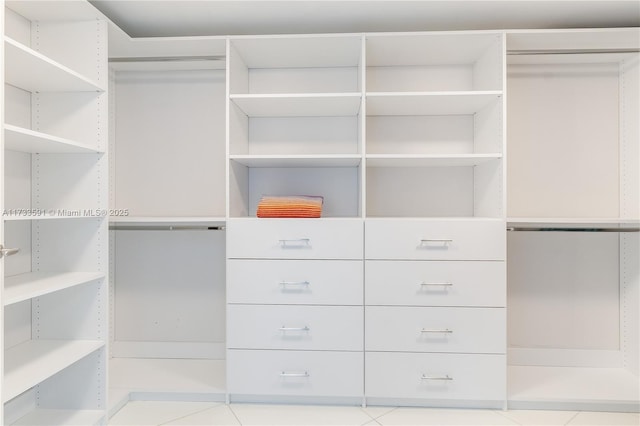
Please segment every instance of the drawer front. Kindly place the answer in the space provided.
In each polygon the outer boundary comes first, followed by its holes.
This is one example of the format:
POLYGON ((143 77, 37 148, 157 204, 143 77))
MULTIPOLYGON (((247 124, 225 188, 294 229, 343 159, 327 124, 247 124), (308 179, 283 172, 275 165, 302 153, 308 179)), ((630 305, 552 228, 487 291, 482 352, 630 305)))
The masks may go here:
POLYGON ((442 260, 505 260, 506 244, 506 233, 505 222, 501 220, 422 220, 400 219, 375 219, 365 221, 365 258, 370 259, 442 260))
POLYGON ((365 261, 365 304, 370 305, 437 306, 475 306, 502 307, 506 306, 506 264, 501 261, 365 261))
POLYGON ((363 395, 363 379, 364 371, 363 354, 356 352, 279 351, 245 350, 229 350, 227 362, 227 389, 230 394, 312 396, 359 397, 363 395))
POLYGON ((363 221, 352 219, 232 219, 227 222, 227 258, 295 259, 363 259, 363 221))
POLYGON ((474 353, 493 353, 502 354, 506 353, 506 309, 498 308, 385 307, 366 307, 365 314, 366 327, 365 332, 366 350, 371 351, 453 352, 474 353))
POLYGON ((234 349, 290 349, 313 350, 363 350, 363 307, 317 306, 290 306, 228 305, 227 312, 228 329, 227 346, 234 349))
POLYGON ((390 353, 372 352, 366 354, 365 392, 368 397, 391 398, 433 399, 495 401, 506 399, 506 355, 436 354, 390 353))
POLYGON ((254 260, 232 259, 227 262, 227 301, 231 303, 270 304, 363 305, 363 261, 341 260, 254 260))

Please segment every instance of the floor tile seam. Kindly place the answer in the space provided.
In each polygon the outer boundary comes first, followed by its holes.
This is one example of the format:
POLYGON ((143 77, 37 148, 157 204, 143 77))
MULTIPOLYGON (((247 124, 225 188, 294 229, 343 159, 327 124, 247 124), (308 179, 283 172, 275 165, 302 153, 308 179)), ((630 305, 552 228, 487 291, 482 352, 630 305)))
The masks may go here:
POLYGON ((160 426, 166 425, 168 424, 190 416, 198 414, 211 409, 219 407, 224 404, 220 403, 216 403, 213 406, 198 410, 189 413, 172 419, 159 424, 157 425, 160 426))

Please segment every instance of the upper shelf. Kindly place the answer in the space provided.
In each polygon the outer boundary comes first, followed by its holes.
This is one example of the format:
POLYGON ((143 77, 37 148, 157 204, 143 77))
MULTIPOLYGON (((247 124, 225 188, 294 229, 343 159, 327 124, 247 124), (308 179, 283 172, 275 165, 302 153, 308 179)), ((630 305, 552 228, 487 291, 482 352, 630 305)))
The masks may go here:
POLYGON ((343 155, 338 154, 336 155, 231 155, 230 160, 249 167, 355 167, 359 165, 361 161, 361 155, 351 155, 347 154, 343 155))
POLYGON ((474 166, 502 158, 502 155, 498 153, 492 154, 470 154, 436 155, 427 155, 401 154, 397 155, 377 154, 367 155, 367 166, 372 167, 455 167, 474 166))
POLYGON ((507 217, 507 225, 509 228, 530 229, 537 229, 542 228, 547 229, 558 228, 562 229, 581 228, 601 228, 605 227, 610 228, 637 228, 640 224, 640 219, 608 218, 563 217, 565 218, 553 217, 507 217))
POLYGON ((6 306, 69 288, 103 278, 104 274, 96 272, 78 272, 56 273, 33 272, 5 278, 5 290, 3 304, 6 306))
POLYGON ((16 151, 31 153, 98 153, 103 152, 87 145, 70 140, 23 128, 16 126, 5 124, 4 128, 5 134, 5 149, 16 151))
POLYGON ((397 115, 471 115, 481 110, 487 105, 500 99, 502 95, 502 91, 465 91, 461 92, 368 92, 366 96, 367 115, 372 116, 379 115, 384 116, 397 115))
POLYGON ((92 92, 96 91, 100 92, 104 90, 99 84, 30 48, 10 38, 5 36, 4 40, 5 50, 5 79, 7 83, 31 92, 92 92))
POLYGON ((249 117, 298 117, 329 116, 356 116, 360 110, 361 98, 361 93, 311 93, 309 94, 241 94, 231 95, 230 99, 249 117))

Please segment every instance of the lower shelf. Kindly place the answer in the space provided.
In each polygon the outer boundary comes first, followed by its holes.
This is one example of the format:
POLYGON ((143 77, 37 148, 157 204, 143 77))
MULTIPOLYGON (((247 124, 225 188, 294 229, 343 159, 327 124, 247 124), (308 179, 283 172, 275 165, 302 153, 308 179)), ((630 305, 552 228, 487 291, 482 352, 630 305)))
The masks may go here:
POLYGON ((103 341, 83 340, 31 340, 9 349, 5 353, 5 370, 3 402, 8 401, 59 372, 105 345, 103 341))
POLYGON ((65 410, 43 409, 37 409, 16 421, 13 425, 40 425, 44 426, 53 424, 75 426, 82 426, 100 424, 102 420, 105 416, 106 412, 102 410, 65 410))
POLYGON ((577 410, 582 409, 613 411, 637 411, 640 407, 640 381, 638 377, 627 370, 620 368, 543 367, 538 366, 508 366, 508 398, 509 408, 516 409, 520 408, 555 409, 577 410))
MULTIPOLYGON (((109 362, 109 372, 110 394, 121 394, 122 389, 132 393, 177 394, 200 394, 212 396, 226 396, 225 360, 177 359, 117 358, 111 358, 109 362)), ((110 404, 119 402, 114 400, 110 404)))

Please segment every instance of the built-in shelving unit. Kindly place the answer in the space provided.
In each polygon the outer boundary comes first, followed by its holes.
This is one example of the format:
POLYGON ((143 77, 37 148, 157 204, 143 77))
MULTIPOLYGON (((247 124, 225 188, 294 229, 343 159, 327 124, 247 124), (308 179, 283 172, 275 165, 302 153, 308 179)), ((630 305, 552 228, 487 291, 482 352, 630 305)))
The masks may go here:
POLYGON ((106 421, 107 271, 107 166, 106 20, 87 2, 5 2, 4 64, 2 150, 4 160, 2 238, 3 246, 21 250, 4 261, 1 285, 4 365, 1 394, 3 424, 97 424, 106 421))
POLYGON ((514 32, 507 35, 508 63, 509 128, 508 173, 508 247, 509 364, 508 375, 508 402, 512 408, 539 408, 637 411, 640 399, 638 337, 638 251, 640 246, 638 188, 640 127, 638 123, 640 71, 638 52, 620 53, 620 49, 638 48, 638 29, 603 29, 595 30, 514 32), (580 53, 587 45, 591 53, 580 53))

